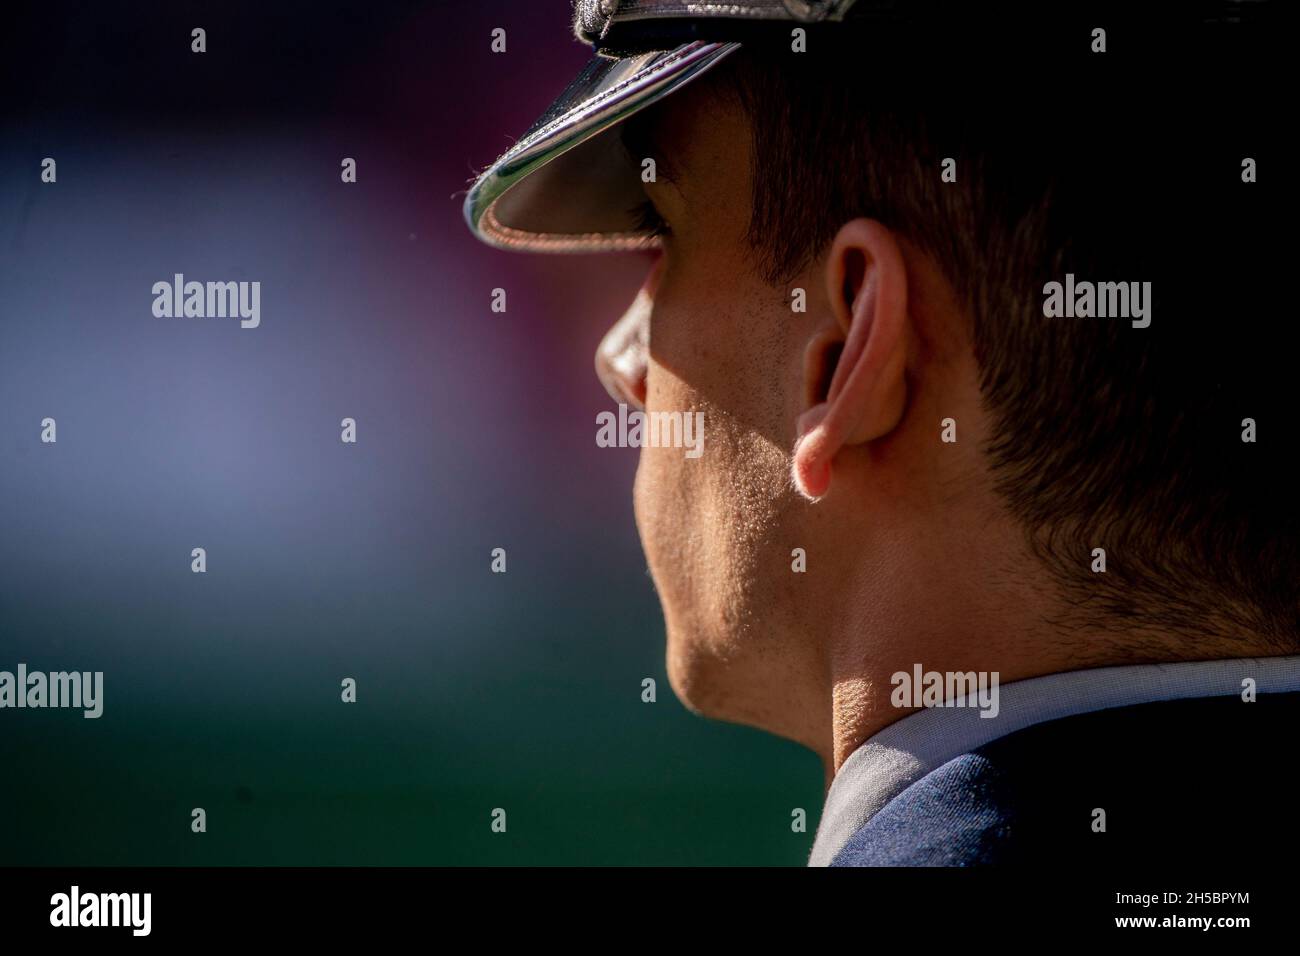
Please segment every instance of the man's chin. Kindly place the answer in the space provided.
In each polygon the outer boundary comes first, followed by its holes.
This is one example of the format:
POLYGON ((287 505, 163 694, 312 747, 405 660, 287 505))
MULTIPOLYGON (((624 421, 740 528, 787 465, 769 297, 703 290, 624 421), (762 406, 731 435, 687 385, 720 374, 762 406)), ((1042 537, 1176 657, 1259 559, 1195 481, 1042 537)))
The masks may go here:
POLYGON ((672 690, 683 706, 696 715, 707 717, 719 717, 717 710, 717 662, 710 660, 708 654, 680 637, 675 637, 670 628, 667 641, 666 666, 668 679, 672 690))
POLYGON ((782 709, 786 694, 773 690, 772 675, 763 671, 759 660, 744 654, 725 654, 694 635, 683 641, 670 628, 667 641, 666 668, 669 683, 675 695, 685 708, 697 716, 750 727, 792 740, 818 752, 821 741, 809 727, 790 722, 791 715, 782 709))
POLYGON ((696 634, 683 639, 675 636, 670 628, 667 644, 666 668, 670 686, 682 705, 696 715, 712 719, 757 726, 762 726, 752 707, 747 705, 744 682, 736 662, 720 655, 696 634))

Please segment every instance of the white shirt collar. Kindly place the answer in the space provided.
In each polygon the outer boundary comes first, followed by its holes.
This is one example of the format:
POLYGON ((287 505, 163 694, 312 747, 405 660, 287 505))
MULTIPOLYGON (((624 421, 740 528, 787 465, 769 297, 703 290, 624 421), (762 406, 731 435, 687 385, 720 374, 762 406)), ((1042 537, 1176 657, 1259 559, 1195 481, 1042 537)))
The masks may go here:
POLYGON ((874 814, 910 785, 948 761, 1006 735, 1037 723, 1098 710, 1156 701, 1243 693, 1242 679, 1254 678, 1258 693, 1300 691, 1300 656, 1288 656, 1109 667, 1053 674, 1000 685, 998 717, 983 719, 974 707, 933 707, 912 713, 878 732, 857 748, 839 768, 829 789, 808 865, 824 867, 874 814))

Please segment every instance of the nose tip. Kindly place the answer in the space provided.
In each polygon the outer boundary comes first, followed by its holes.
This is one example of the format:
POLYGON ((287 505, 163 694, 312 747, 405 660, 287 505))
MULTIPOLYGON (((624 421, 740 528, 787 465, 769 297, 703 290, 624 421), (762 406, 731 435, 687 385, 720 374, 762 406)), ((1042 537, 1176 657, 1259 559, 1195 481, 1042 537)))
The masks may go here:
POLYGON ((653 305, 653 288, 659 270, 657 265, 629 308, 603 338, 596 352, 595 361, 596 373, 609 395, 618 402, 644 410, 646 395, 646 374, 648 362, 649 320, 653 305))

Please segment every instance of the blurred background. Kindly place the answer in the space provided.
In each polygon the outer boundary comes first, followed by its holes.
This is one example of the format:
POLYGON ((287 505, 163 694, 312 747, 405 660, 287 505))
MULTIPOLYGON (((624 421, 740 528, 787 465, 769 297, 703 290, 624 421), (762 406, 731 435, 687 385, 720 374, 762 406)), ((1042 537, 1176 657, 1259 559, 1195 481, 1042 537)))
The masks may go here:
POLYGON ((469 179, 520 135, 590 56, 571 36, 568 0, 490 3, 37 5, 7 9, 0 61, 0 669, 104 671, 104 714, 96 721, 70 710, 0 711, 0 863, 65 865, 346 864, 803 864, 822 803, 822 769, 813 754, 759 732, 691 717, 674 698, 663 671, 663 623, 632 520, 631 487, 638 451, 595 447, 595 414, 613 406, 591 371, 595 343, 641 284, 644 258, 521 257, 482 246, 465 229, 460 206, 469 179), (155 319, 151 285, 178 272, 198 281, 261 281, 261 328, 242 330, 235 319, 155 319), (341 418, 357 419, 357 445, 339 442, 341 418), (357 159, 358 183, 340 183, 342 157, 357 159), (342 678, 357 679, 358 703, 340 703, 342 678), (507 549, 508 573, 490 573, 490 551, 507 549), (42 418, 57 419, 57 444, 40 443, 42 418), (192 548, 207 549, 207 574, 190 573, 192 548), (507 288, 508 313, 490 311, 491 289, 507 288), (207 810, 208 833, 191 833, 191 808, 207 810), (57 159, 57 184, 39 182, 45 156, 57 159), (207 53, 190 52, 192 28, 207 30, 207 53), (507 810, 508 833, 491 833, 491 811, 507 810), (507 53, 490 52, 493 28, 507 30, 507 53), (658 681, 658 702, 641 702, 643 678, 658 681), (808 811, 807 833, 791 832, 792 809, 808 811))

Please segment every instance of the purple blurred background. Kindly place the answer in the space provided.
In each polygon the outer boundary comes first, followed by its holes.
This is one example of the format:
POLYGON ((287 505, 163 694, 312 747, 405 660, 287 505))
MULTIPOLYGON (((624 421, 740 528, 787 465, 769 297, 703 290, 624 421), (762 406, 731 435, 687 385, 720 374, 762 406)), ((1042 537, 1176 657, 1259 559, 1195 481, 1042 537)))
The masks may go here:
POLYGON ((820 766, 811 754, 756 732, 693 718, 674 700, 663 672, 662 621, 633 525, 630 494, 636 451, 595 447, 595 414, 613 405, 591 372, 595 343, 640 286, 645 259, 524 257, 474 242, 460 215, 466 182, 529 125, 591 54, 572 38, 564 0, 507 3, 382 4, 366 7, 146 4, 110 10, 35 6, 15 11, 0 53, 0 668, 104 670, 104 717, 48 710, 0 713, 0 862, 28 864, 347 863, 802 863, 820 807, 820 766), (178 272, 195 281, 260 280, 261 327, 241 330, 236 319, 154 318, 151 285, 178 272), (190 834, 190 808, 208 809, 209 834, 190 834), (338 702, 342 677, 358 679, 358 703, 338 702), (492 548, 508 549, 508 574, 489 573, 492 548), (341 418, 357 419, 357 445, 339 442, 341 418), (507 808, 509 833, 492 835, 488 814, 507 808), (190 573, 191 548, 207 548, 208 573, 190 573), (341 158, 357 159, 358 183, 340 183, 341 158), (40 421, 57 419, 58 444, 40 443, 40 421), (190 53, 192 27, 206 28, 208 53, 190 53), (40 183, 40 161, 57 159, 58 183, 40 183), (508 313, 490 311, 492 288, 508 289, 508 313), (658 680, 658 703, 640 702, 642 678, 658 680), (790 832, 794 807, 809 811, 808 833, 790 832), (507 54, 490 52, 492 28, 507 29, 507 54))

